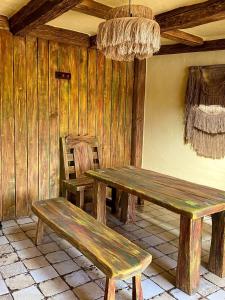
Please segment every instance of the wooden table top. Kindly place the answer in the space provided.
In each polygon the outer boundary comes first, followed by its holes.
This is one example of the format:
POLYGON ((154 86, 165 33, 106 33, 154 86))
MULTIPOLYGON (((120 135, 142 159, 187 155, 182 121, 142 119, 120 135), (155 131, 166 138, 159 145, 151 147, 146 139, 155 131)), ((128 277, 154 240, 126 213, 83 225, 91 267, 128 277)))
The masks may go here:
POLYGON ((177 213, 184 215, 190 218, 195 219, 225 210, 225 191, 219 190, 172 177, 144 169, 128 166, 129 167, 117 168, 111 168, 86 171, 87 175, 106 184, 130 193, 177 213))

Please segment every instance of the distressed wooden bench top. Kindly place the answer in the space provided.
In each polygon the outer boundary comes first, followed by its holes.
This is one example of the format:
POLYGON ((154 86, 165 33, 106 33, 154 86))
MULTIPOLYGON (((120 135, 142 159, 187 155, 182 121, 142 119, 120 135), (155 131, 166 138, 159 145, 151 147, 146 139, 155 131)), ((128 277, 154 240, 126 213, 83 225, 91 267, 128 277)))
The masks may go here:
POLYGON ((75 192, 81 190, 79 189, 85 188, 92 187, 94 182, 92 178, 85 176, 84 176, 74 179, 65 180, 63 181, 65 188, 75 192))
POLYGON ((104 225, 100 223, 91 216, 86 213, 63 198, 57 198, 49 200, 35 202, 32 206, 32 209, 37 216, 50 227, 64 237, 89 259, 109 278, 127 278, 132 277, 132 274, 140 273, 151 263, 151 255, 121 235, 104 225))
POLYGON ((145 199, 158 205, 166 208, 177 213, 183 214, 190 218, 195 219, 221 211, 225 209, 225 191, 223 191, 196 184, 158 173, 130 166, 129 167, 117 168, 112 168, 86 171, 86 174, 90 177, 110 185, 119 189, 124 190, 130 193, 145 199))

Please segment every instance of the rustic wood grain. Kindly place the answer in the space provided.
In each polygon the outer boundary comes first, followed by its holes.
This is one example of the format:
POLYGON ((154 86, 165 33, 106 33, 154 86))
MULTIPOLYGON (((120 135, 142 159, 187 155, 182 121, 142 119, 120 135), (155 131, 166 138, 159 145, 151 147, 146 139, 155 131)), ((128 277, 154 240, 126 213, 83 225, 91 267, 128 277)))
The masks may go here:
POLYGON ((203 45, 201 45, 193 47, 185 45, 180 44, 168 45, 163 45, 160 49, 160 51, 155 55, 162 55, 177 54, 182 53, 201 52, 212 51, 225 50, 225 39, 219 39, 217 40, 205 41, 203 45))
POLYGON ((143 300, 143 295, 141 283, 141 274, 140 274, 136 275, 136 276, 132 278, 133 287, 132 294, 132 300, 143 300))
POLYGON ((1 79, 2 99, 2 105, 1 118, 2 122, 1 126, 2 142, 2 185, 2 213, 4 219, 9 219, 15 217, 15 154, 14 149, 15 145, 14 140, 14 110, 13 87, 13 38, 11 34, 4 30, 0 30, 1 40, 1 61, 1 65, 2 75, 1 79))
POLYGON ((116 286, 115 281, 114 279, 106 278, 105 294, 104 299, 105 300, 115 300, 115 296, 116 286))
POLYGON ((49 198, 49 93, 49 82, 48 78, 49 70, 48 42, 44 40, 39 39, 38 44, 38 88, 39 110, 39 132, 38 130, 39 136, 39 199, 44 199, 49 198))
POLYGON ((146 60, 141 60, 141 61, 136 59, 134 62, 134 94, 133 99, 132 122, 132 126, 131 149, 131 164, 140 168, 142 164, 142 156, 143 140, 144 118, 144 112, 145 90, 146 68, 146 60))
POLYGON ((122 236, 108 227, 100 223, 91 216, 86 213, 63 198, 58 198, 49 200, 35 202, 32 207, 33 212, 45 223, 71 243, 98 267, 108 278, 121 279, 129 278, 143 271, 148 266, 151 261, 151 255, 122 236), (59 218, 62 222, 58 222, 59 218))
POLYGON ((49 153, 50 167, 50 197, 57 197, 59 194, 59 180, 60 166, 59 159, 55 159, 59 157, 59 110, 60 107, 59 102, 59 82, 55 77, 55 73, 58 69, 59 57, 59 47, 57 43, 53 42, 49 42, 49 99, 50 103, 49 108, 49 124, 50 146, 50 155, 49 153))
POLYGON ((216 0, 210 0, 205 2, 177 8, 173 10, 160 14, 156 16, 156 20, 159 24, 162 32, 176 29, 180 29, 189 28, 216 21, 223 20, 225 17, 225 5, 224 1, 216 0))
POLYGON ((26 112, 27 106, 26 89, 26 58, 25 51, 26 49, 25 38, 19 37, 14 38, 14 95, 15 107, 18 109, 15 109, 15 155, 16 197, 16 215, 19 216, 21 215, 26 216, 28 213, 27 188, 27 182, 28 178, 27 169, 27 123, 26 112))
POLYGON ((106 185, 103 183, 96 181, 94 182, 93 201, 93 216, 100 222, 104 224, 106 224, 106 185))
POLYGON ((185 45, 194 46, 202 45, 204 43, 203 39, 199 37, 188 33, 183 31, 173 30, 169 31, 167 31, 162 33, 161 36, 164 38, 172 40, 185 45))
POLYGON ((83 33, 78 32, 66 29, 59 28, 48 25, 41 25, 36 28, 32 30, 29 34, 35 37, 44 39, 56 42, 61 43, 67 44, 75 46, 88 47, 90 46, 90 40, 88 35, 83 33))
POLYGON ((111 7, 95 1, 87 0, 83 0, 83 1, 74 7, 73 10, 79 12, 93 16, 104 19, 106 19, 107 14, 111 7))
POLYGON ((38 183, 38 107, 37 84, 37 40, 32 37, 26 37, 26 61, 30 63, 26 63, 27 69, 27 76, 26 80, 27 90, 27 128, 28 140, 27 144, 28 150, 28 200, 29 212, 31 207, 32 202, 38 199, 38 192, 39 188, 38 183))
POLYGON ((82 48, 80 54, 80 72, 79 91, 79 133, 80 135, 84 135, 88 133, 87 130, 87 49, 82 48))
POLYGON ((224 277, 225 275, 225 266, 224 243, 225 218, 225 213, 224 211, 212 215, 212 239, 210 251, 209 262, 209 270, 215 274, 220 277, 224 277))
POLYGON ((202 223, 202 219, 193 220, 181 215, 180 220, 180 232, 179 245, 178 260, 176 272, 176 287, 180 289, 188 294, 192 294, 196 292, 198 288, 200 279, 200 272, 201 250, 201 245, 202 223))
POLYGON ((53 0, 55 1, 47 0, 30 0, 28 4, 23 7, 9 19, 11 32, 14 34, 22 34, 24 35, 30 32, 35 28, 41 25, 45 24, 61 15, 75 6, 81 2, 81 0, 53 0))
POLYGON ((0 30, 5 30, 9 31, 9 24, 8 17, 1 15, 0 16, 0 30))

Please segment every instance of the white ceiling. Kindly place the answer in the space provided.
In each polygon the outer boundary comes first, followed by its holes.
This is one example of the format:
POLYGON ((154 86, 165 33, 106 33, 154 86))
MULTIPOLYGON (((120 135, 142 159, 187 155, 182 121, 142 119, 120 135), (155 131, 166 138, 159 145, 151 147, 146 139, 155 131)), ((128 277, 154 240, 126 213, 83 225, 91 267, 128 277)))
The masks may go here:
MULTIPOLYGON (((94 17, 77 12, 73 11, 68 11, 68 12, 55 19, 48 23, 48 24, 53 26, 85 33, 91 35, 96 34, 98 26, 104 20, 94 17)), ((158 14, 178 7, 194 4, 207 1, 205 0, 133 0, 132 3, 135 4, 139 4, 149 6, 153 9, 154 14, 158 14)), ((201 37, 205 40, 210 40, 214 39, 225 38, 225 20, 223 20, 184 30, 185 31, 197 35, 201 37)), ((30 0, 0 0, 0 15, 4 15, 10 17, 22 7, 27 4, 30 0)), ((96 1, 109 6, 118 6, 123 5, 128 3, 128 0, 98 0, 96 1)), ((170 44, 175 42, 170 41, 166 39, 162 39, 162 44, 170 44)))

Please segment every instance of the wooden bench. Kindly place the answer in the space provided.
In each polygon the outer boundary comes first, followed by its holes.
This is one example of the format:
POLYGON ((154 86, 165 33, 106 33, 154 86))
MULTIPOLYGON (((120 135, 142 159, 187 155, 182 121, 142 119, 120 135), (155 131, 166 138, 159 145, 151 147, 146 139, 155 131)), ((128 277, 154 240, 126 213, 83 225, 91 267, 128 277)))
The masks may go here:
POLYGON ((105 300, 111 300, 115 299, 115 280, 132 278, 133 282, 133 288, 132 299, 143 300, 141 284, 141 274, 147 267, 150 263, 152 258, 150 254, 116 232, 102 224, 79 208, 73 205, 64 198, 58 198, 47 200, 34 202, 31 209, 39 217, 36 238, 36 244, 39 244, 43 236, 44 224, 46 224, 57 233, 68 241, 80 251, 85 256, 97 266, 106 276, 105 300))

